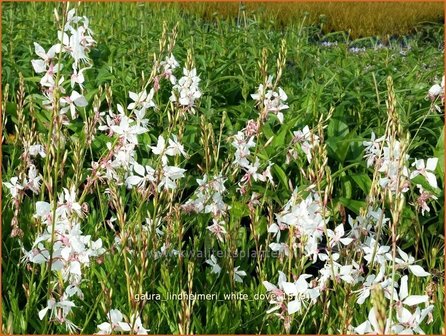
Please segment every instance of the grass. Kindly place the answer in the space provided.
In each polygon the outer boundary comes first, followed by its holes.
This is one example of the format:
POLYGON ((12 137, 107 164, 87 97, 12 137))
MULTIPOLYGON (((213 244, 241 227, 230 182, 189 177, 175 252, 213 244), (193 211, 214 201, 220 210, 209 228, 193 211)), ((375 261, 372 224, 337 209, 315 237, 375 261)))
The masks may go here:
MULTIPOLYGON (((308 4, 279 16, 265 5, 265 12, 257 14, 247 2, 245 12, 237 19, 238 5, 184 5, 137 3, 81 3, 77 12, 88 17, 97 43, 90 53, 94 66, 85 72, 85 97, 89 103, 68 126, 59 125, 53 112, 43 109, 39 83, 41 77, 34 72, 30 61, 35 58, 33 42, 38 42, 47 50, 56 41, 57 29, 53 16, 54 8, 62 11, 59 3, 2 3, 2 66, 3 110, 2 181, 29 173, 21 156, 29 138, 45 145, 49 157, 33 159, 44 180, 39 196, 27 190, 18 211, 6 187, 2 194, 2 315, 4 332, 13 334, 38 333, 68 333, 65 324, 37 317, 50 297, 60 298, 67 284, 60 272, 49 272, 47 264, 20 263, 24 248, 28 251, 45 224, 33 217, 37 201, 56 200, 64 187, 76 186, 76 199, 87 205, 89 214, 80 221, 82 232, 93 240, 101 238, 106 252, 81 269, 83 298, 73 298, 76 306, 68 317, 85 333, 95 333, 111 309, 118 309, 128 317, 138 312, 149 333, 301 333, 344 333, 365 321, 371 308, 388 315, 391 304, 376 291, 363 305, 356 304, 359 284, 330 280, 316 303, 282 319, 265 312, 272 306, 265 300, 254 300, 255 295, 266 294, 262 280, 277 284, 278 270, 285 272, 289 282, 306 272, 317 278, 325 264, 321 261, 314 263, 299 249, 290 257, 256 259, 252 252, 267 251, 274 239, 267 230, 297 188, 300 197, 307 197, 309 185, 315 185, 315 194, 329 199, 320 211, 330 218, 318 248, 331 254, 327 228, 332 230, 341 223, 350 231, 348 217, 356 218, 367 213, 367 205, 380 206, 390 221, 387 227, 378 223, 368 234, 382 232, 379 244, 403 248, 432 276, 416 277, 406 269, 396 271, 389 260, 385 275, 399 283, 402 275, 409 275, 409 292, 413 295, 428 295, 429 303, 434 304, 433 322, 420 325, 427 334, 444 333, 444 208, 443 115, 426 96, 431 85, 440 82, 444 69, 442 24, 416 25, 419 21, 435 21, 443 4, 308 4), (146 146, 155 146, 159 135, 177 134, 188 155, 171 157, 169 163, 187 170, 176 191, 154 193, 147 197, 112 180, 99 183, 88 190, 87 177, 94 177, 90 166, 107 154, 107 141, 116 144, 117 139, 97 130, 93 141, 88 144, 88 126, 96 108, 101 111, 129 105, 128 91, 140 92, 152 72, 154 54, 159 56, 164 25, 169 32, 178 23, 174 54, 181 66, 193 61, 198 72, 202 94, 194 115, 175 119, 180 110, 169 103, 170 85, 164 81, 154 99, 159 110, 148 109, 149 131, 138 136, 140 146, 135 149, 137 162, 161 169, 161 163, 146 146), (440 189, 432 190, 420 176, 416 180, 438 197, 428 203, 431 211, 422 216, 411 203, 416 202, 418 189, 413 185, 403 200, 377 184, 378 168, 365 165, 363 141, 369 141, 372 132, 399 140, 412 159, 439 158, 435 173, 440 189), (251 97, 267 74, 281 73, 280 85, 288 96, 283 125, 274 116, 263 121, 251 155, 260 158, 262 170, 272 161, 271 173, 276 185, 253 180, 243 195, 239 190, 243 173, 234 166, 233 136, 262 112, 251 97), (223 243, 209 233, 213 215, 184 213, 180 206, 191 198, 205 172, 210 176, 221 173, 226 177, 224 202, 231 206, 223 217, 227 233, 223 243), (296 157, 286 162, 295 132, 307 125, 320 139, 309 162, 299 146, 296 157), (147 293, 166 297, 170 293, 217 293, 220 301, 154 300, 145 303, 135 300, 135 294, 147 293), (348 20, 356 13, 371 10, 380 5, 379 17, 367 17, 355 28, 348 20), (220 276, 212 273, 205 250, 214 252, 222 269, 220 276), (160 219, 161 237, 146 223, 146 217, 160 219), (183 251, 185 256, 152 257, 163 248, 166 252, 183 251), (247 273, 241 284, 233 280, 236 265, 247 273), (14 217, 25 235, 11 238, 14 217), (250 300, 224 299, 224 294, 246 294, 250 300), (383 47, 376 35, 396 35, 383 47), (387 11, 395 13, 384 26, 379 24, 387 11), (327 17, 323 25, 317 19, 325 12, 327 17), (55 140, 48 136, 50 127, 56 132, 55 140), (304 22, 300 11, 310 12, 304 22), (337 42, 328 48, 321 42, 337 42), (402 209, 395 200, 405 202, 402 209), (361 48, 357 54, 350 49, 361 48)), ((363 276, 379 273, 378 265, 368 265, 360 256, 359 239, 354 247, 340 247, 342 264, 357 260, 363 268, 363 276)), ((292 247, 301 240, 284 231, 281 241, 292 247)), ((267 4, 282 14, 284 4, 267 4)))
POLYGON ((350 36, 354 39, 373 36, 380 36, 387 41, 389 37, 408 34, 420 28, 420 24, 428 22, 443 22, 444 16, 444 4, 440 2, 418 3, 390 2, 302 2, 297 3, 287 2, 243 2, 237 3, 208 2, 204 3, 184 3, 179 5, 191 14, 210 20, 216 16, 228 18, 237 17, 241 20, 253 17, 259 21, 282 27, 298 22, 305 18, 308 24, 320 26, 325 34, 341 31, 349 32, 350 36))

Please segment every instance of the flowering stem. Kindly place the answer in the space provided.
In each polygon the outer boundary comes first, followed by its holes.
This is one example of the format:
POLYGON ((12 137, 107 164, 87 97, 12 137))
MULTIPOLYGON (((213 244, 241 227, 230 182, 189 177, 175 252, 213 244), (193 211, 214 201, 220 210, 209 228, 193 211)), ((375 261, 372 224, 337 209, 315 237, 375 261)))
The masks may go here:
MULTIPOLYGON (((48 286, 48 290, 47 299, 50 299, 52 291, 51 290, 51 279, 52 273, 51 271, 52 267, 54 246, 55 232, 56 219, 57 201, 57 194, 59 171, 60 146, 60 128, 57 124, 57 144, 55 165, 54 170, 52 190, 53 192, 52 208, 51 229, 51 239, 49 253, 49 263, 48 286)), ((57 119, 58 109, 58 103, 56 102, 53 112, 56 116, 57 119)), ((55 96, 57 100, 59 93, 57 89, 55 96)))

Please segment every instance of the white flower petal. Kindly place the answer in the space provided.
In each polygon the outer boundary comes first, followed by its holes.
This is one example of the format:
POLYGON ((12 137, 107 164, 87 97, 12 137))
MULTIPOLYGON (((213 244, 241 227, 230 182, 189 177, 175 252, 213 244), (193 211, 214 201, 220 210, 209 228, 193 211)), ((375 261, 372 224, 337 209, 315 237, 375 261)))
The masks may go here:
POLYGON ((438 187, 437 181, 435 175, 433 173, 427 172, 426 171, 426 176, 425 174, 426 179, 432 188, 437 189, 438 187))
POLYGON ((429 301, 428 300, 428 296, 426 295, 411 295, 404 300, 403 303, 409 306, 412 306, 417 305, 421 303, 429 301))
POLYGON ((301 307, 301 302, 297 300, 295 300, 288 303, 288 314, 293 314, 299 311, 300 311, 301 307))
POLYGON ((295 284, 290 282, 285 282, 282 284, 283 288, 283 289, 287 295, 296 295, 297 293, 297 288, 295 284))
POLYGON ((273 284, 267 281, 264 281, 262 282, 265 287, 267 291, 272 291, 277 289, 277 287, 273 284))
POLYGON ((399 298, 400 300, 404 300, 408 295, 408 276, 406 275, 401 278, 400 290, 399 293, 399 298))
POLYGON ((135 161, 133 168, 136 173, 141 176, 144 176, 145 175, 145 171, 144 167, 136 162, 135 161))
POLYGON ((425 277, 430 275, 430 273, 426 272, 421 266, 417 265, 408 265, 409 269, 415 276, 420 277, 425 277))
POLYGON ((436 168, 438 162, 438 158, 429 158, 428 160, 427 158, 426 168, 427 170, 434 171, 436 168))
POLYGON ((37 73, 41 73, 46 72, 46 65, 44 61, 42 60, 33 60, 31 61, 35 72, 37 73))

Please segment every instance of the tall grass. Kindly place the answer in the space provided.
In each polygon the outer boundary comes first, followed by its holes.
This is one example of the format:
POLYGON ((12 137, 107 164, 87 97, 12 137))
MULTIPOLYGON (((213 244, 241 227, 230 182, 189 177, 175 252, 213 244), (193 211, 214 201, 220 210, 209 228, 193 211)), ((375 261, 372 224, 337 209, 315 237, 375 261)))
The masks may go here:
POLYGON ((349 32, 351 38, 357 38, 375 36, 379 36, 386 40, 389 36, 402 35, 412 33, 418 25, 424 22, 442 22, 444 18, 444 6, 442 2, 417 3, 391 2, 317 2, 313 3, 305 2, 249 2, 229 3, 208 2, 204 3, 183 3, 178 5, 189 13, 211 20, 216 16, 229 17, 243 19, 254 17, 258 20, 268 23, 272 23, 278 27, 294 24, 300 21, 305 17, 308 24, 320 25, 324 33, 343 31, 349 32))

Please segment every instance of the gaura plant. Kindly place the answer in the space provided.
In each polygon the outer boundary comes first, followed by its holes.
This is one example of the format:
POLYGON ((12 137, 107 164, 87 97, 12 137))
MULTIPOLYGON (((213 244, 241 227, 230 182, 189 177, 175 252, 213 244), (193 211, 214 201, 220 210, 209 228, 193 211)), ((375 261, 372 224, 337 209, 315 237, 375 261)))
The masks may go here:
MULTIPOLYGON (((432 323, 436 304, 431 271, 428 264, 400 245, 399 229, 407 208, 411 208, 415 217, 429 215, 441 192, 437 177, 438 158, 432 155, 412 157, 410 152, 412 137, 401 121, 392 77, 387 78, 386 121, 383 133, 370 131, 370 139, 362 141, 361 162, 354 164, 364 168, 363 181, 365 200, 349 200, 360 204, 356 212, 346 210, 335 201, 334 179, 345 171, 332 172, 334 165, 327 153, 334 108, 320 115, 312 125, 297 124, 291 102, 281 81, 286 70, 287 44, 282 39, 274 67, 268 68, 268 50, 263 48, 258 67, 260 80, 247 97, 251 109, 237 130, 227 128, 227 113, 221 113, 219 125, 213 125, 210 117, 203 112, 207 99, 201 72, 192 49, 187 50, 184 65, 175 56, 179 25, 170 30, 164 25, 157 52, 152 55, 149 76, 141 75, 141 86, 126 92, 126 102, 115 103, 113 84, 91 90, 88 73, 96 67, 90 55, 97 43, 87 16, 80 16, 67 2, 61 13, 55 11, 58 32, 53 45, 34 44, 35 57, 30 65, 39 77, 40 95, 26 96, 23 76, 20 80, 17 111, 19 125, 14 152, 20 151, 18 163, 10 167, 13 174, 3 181, 5 206, 11 213, 10 235, 19 251, 19 263, 23 269, 27 292, 23 330, 45 333, 119 333, 143 334, 164 330, 156 322, 164 317, 170 332, 185 334, 218 330, 205 328, 211 306, 194 298, 171 302, 142 302, 136 298, 144 292, 193 294, 206 291, 264 293, 266 300, 221 303, 237 310, 260 311, 259 332, 265 323, 278 332, 301 332, 316 312, 322 314, 317 332, 326 332, 330 312, 338 311, 336 332, 360 334, 393 334, 424 333, 423 329, 432 323), (37 108, 44 114, 43 121, 35 118, 37 108), (242 251, 251 253, 247 259, 240 257, 242 251), (28 110, 24 108, 27 98, 30 102, 28 110)), ((444 104, 443 84, 435 84, 427 93, 433 104, 430 113, 441 112, 444 104)))

